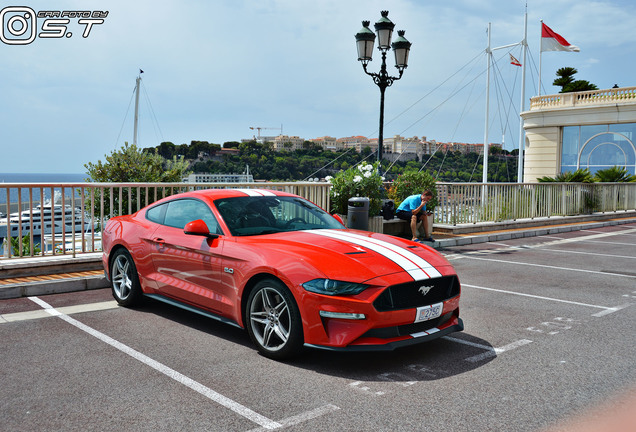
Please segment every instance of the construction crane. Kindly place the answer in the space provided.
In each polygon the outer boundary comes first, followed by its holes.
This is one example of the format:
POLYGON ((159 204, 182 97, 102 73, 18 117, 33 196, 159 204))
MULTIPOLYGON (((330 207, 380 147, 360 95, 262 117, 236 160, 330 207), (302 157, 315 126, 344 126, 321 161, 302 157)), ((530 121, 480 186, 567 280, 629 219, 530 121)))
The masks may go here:
POLYGON ((250 127, 251 130, 257 130, 258 132, 258 137, 259 139, 261 135, 260 134, 261 130, 273 129, 280 130, 280 134, 282 135, 283 131, 283 126, 282 123, 280 128, 276 127, 250 127))

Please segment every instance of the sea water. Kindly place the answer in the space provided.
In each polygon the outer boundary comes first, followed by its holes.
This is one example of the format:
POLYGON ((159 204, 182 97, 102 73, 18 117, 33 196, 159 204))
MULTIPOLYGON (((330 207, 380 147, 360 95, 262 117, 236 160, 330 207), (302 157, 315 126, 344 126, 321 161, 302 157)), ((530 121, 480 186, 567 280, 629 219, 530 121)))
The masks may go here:
MULTIPOLYGON (((75 173, 71 174, 57 173, 0 173, 0 204, 6 204, 7 200, 6 195, 7 188, 2 188, 2 183, 82 183, 89 177, 87 174, 75 173)), ((17 188, 9 188, 11 203, 18 203, 18 197, 17 188)), ((40 189, 36 187, 33 191, 33 199, 38 202, 40 198, 40 189)), ((51 192, 50 188, 44 188, 45 200, 49 200, 51 192)), ((24 202, 29 200, 28 192, 23 190, 21 199, 24 202)), ((2 211, 6 210, 2 206, 2 211)))

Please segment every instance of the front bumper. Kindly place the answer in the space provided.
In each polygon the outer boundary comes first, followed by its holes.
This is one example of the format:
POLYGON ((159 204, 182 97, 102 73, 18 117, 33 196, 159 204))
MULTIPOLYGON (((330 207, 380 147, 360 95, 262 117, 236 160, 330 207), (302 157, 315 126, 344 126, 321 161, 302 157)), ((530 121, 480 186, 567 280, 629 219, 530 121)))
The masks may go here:
POLYGON ((445 326, 441 329, 436 327, 426 331, 411 334, 401 339, 374 344, 370 342, 365 344, 354 344, 343 347, 339 347, 311 344, 305 344, 306 347, 315 348, 332 351, 360 352, 369 351, 392 351, 398 348, 427 342, 439 338, 448 334, 465 330, 462 318, 456 317, 454 324, 445 326))

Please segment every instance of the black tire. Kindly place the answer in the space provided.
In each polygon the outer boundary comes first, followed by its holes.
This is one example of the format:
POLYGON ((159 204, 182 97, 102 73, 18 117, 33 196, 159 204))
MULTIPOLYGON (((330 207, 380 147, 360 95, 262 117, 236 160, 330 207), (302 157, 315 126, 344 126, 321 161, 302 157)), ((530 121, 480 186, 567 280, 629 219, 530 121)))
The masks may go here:
POLYGON ((129 307, 141 304, 143 293, 140 285, 137 271, 133 259, 127 250, 123 249, 119 249, 115 253, 111 261, 110 276, 112 292, 113 296, 120 305, 129 307))
POLYGON ((290 358, 300 353, 304 342, 301 317, 298 307, 293 297, 287 288, 280 282, 274 279, 264 279, 256 284, 249 296, 246 308, 246 326, 250 337, 260 353, 269 358, 280 360, 290 358))

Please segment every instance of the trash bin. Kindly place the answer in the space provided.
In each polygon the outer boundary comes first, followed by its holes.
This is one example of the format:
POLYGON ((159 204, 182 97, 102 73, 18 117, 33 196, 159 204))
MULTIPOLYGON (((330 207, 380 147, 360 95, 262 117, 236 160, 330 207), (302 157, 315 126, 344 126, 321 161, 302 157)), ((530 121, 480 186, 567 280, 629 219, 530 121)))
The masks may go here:
POLYGON ((368 230, 369 222, 368 218, 369 210, 369 198, 363 197, 353 197, 348 200, 348 204, 347 227, 353 229, 364 230, 368 230))

